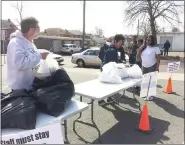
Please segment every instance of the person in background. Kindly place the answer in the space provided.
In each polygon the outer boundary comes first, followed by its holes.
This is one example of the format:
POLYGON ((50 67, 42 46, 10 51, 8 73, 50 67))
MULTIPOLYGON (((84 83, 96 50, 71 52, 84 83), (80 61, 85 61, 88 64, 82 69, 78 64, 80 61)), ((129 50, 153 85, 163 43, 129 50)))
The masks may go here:
POLYGON ((100 59, 101 60, 100 71, 102 71, 102 68, 105 54, 110 44, 106 41, 104 45, 100 48, 100 51, 98 56, 100 59))
POLYGON ((167 39, 166 42, 165 41, 163 48, 164 46, 164 56, 168 56, 169 49, 171 45, 169 41, 167 39))
POLYGON ((124 62, 122 61, 126 62, 126 58, 124 48, 123 46, 119 49, 120 53, 120 62, 124 62))
MULTIPOLYGON (((139 55, 141 58, 142 64, 142 68, 143 74, 149 73, 152 72, 159 71, 160 59, 160 51, 159 46, 158 48, 154 42, 154 37, 151 35, 149 35, 146 41, 146 46, 144 45, 139 48, 139 55)), ((148 96, 150 97, 146 98, 148 100, 153 100, 154 96, 148 96)))
MULTIPOLYGON (((123 35, 119 34, 115 35, 114 39, 114 43, 109 46, 108 49, 105 54, 103 64, 104 65, 110 62, 114 62, 118 63, 119 62, 118 53, 119 50, 122 46, 124 42, 124 38, 123 35)), ((111 97, 110 96, 107 100, 108 103, 115 102, 113 98, 111 97)), ((102 100, 98 101, 98 103, 99 105, 103 105, 107 103, 103 100, 102 100)))
MULTIPOLYGON (((140 63, 142 63, 141 60, 140 56, 139 55, 139 49, 143 44, 143 39, 139 39, 137 42, 138 50, 137 48, 136 60, 136 64, 141 68, 142 68, 142 64, 140 63)), ((135 91, 136 93, 140 93, 140 85, 135 87, 135 91)))
POLYGON ((7 82, 10 89, 15 90, 20 90, 24 89, 29 90, 33 88, 31 87, 35 77, 35 74, 33 70, 39 63, 41 59, 46 59, 49 53, 48 52, 40 53, 37 52, 37 49, 33 42, 33 40, 37 38, 39 34, 40 30, 40 28, 38 24, 38 20, 33 17, 28 17, 30 18, 26 18, 21 21, 21 31, 17 30, 16 32, 12 33, 10 37, 10 41, 7 48, 7 82))
POLYGON ((131 64, 135 64, 136 63, 136 59, 137 49, 138 48, 137 43, 137 39, 136 41, 137 37, 138 36, 133 36, 132 41, 132 43, 129 49, 129 63, 131 64))
POLYGON ((143 44, 143 39, 139 39, 137 42, 138 50, 137 48, 136 60, 136 64, 141 68, 142 67, 140 55, 139 57, 139 49, 143 44))

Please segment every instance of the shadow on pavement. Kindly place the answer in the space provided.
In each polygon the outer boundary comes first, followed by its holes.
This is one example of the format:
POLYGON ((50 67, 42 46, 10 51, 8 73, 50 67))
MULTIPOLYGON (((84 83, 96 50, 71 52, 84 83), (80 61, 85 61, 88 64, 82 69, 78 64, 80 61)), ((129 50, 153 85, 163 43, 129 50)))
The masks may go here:
POLYGON ((164 88, 162 86, 157 84, 157 88, 164 88))
MULTIPOLYGON (((134 108, 137 109, 138 109, 138 102, 132 97, 128 97, 128 95, 124 94, 126 95, 122 95, 121 99, 120 97, 115 97, 115 100, 121 104, 125 104, 129 105, 129 106, 134 108)), ((136 95, 136 97, 138 100, 139 102, 139 99, 136 95)))
MULTIPOLYGON (((107 110, 113 113, 118 122, 118 123, 114 125, 114 126, 103 134, 101 136, 101 138, 100 138, 103 144, 156 144, 160 142, 162 145, 164 140, 169 140, 170 138, 164 135, 164 132, 167 131, 170 124, 169 122, 155 118, 150 117, 151 130, 153 127, 154 129, 154 131, 149 135, 144 134, 140 132, 136 131, 136 127, 138 126, 138 122, 140 118, 140 114, 135 113, 130 111, 126 111, 121 109, 117 106, 115 105, 110 105, 115 109, 111 109, 107 107, 103 107, 107 110)), ((98 143, 98 140, 96 140, 92 143, 98 143)))
POLYGON ((153 101, 155 104, 162 108, 167 112, 172 115, 180 118, 184 118, 184 111, 179 109, 173 104, 172 104, 169 102, 163 99, 159 98, 155 98, 153 101))

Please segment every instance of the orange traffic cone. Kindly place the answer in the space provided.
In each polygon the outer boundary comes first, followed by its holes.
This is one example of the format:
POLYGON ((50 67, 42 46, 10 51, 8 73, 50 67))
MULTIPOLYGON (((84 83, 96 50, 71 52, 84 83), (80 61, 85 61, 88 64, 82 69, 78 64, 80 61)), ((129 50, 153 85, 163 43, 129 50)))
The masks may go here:
POLYGON ((149 121, 148 108, 146 103, 143 108, 140 120, 138 130, 144 133, 150 134, 152 130, 150 130, 150 125, 149 121))
POLYGON ((165 94, 166 93, 171 94, 173 92, 172 89, 172 82, 171 77, 169 77, 168 82, 166 86, 165 94))

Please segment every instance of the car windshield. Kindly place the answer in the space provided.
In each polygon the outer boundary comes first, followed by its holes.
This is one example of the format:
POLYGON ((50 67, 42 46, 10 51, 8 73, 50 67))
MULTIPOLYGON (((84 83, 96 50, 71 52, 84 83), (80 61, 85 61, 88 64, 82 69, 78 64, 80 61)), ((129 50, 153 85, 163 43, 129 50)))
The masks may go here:
POLYGON ((88 50, 84 52, 84 55, 93 55, 97 56, 99 54, 99 50, 88 50))

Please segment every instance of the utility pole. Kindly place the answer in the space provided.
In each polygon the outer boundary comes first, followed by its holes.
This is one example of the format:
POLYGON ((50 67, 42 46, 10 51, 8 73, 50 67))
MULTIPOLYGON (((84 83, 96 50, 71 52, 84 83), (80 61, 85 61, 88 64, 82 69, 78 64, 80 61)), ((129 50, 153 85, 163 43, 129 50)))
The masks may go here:
POLYGON ((85 11, 86 5, 86 1, 84 0, 83 3, 83 34, 82 45, 82 49, 84 49, 84 45, 85 37, 85 11))

